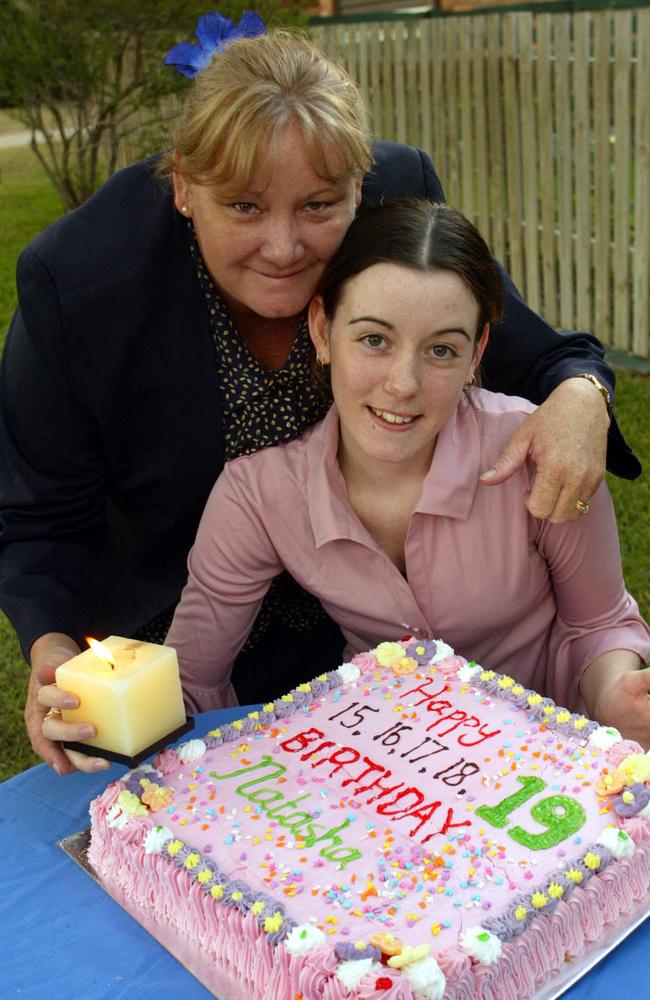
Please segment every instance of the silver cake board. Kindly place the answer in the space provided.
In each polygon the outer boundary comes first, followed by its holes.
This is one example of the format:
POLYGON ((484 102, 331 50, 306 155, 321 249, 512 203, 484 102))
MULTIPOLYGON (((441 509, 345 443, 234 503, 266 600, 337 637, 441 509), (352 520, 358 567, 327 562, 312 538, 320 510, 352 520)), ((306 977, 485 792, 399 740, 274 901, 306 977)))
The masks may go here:
MULTIPOLYGON (((90 839, 90 829, 86 829, 57 841, 57 845, 85 871, 115 901, 149 933, 218 1000, 250 1000, 250 992, 243 987, 234 993, 231 981, 226 982, 210 961, 196 954, 196 948, 182 935, 168 925, 158 921, 154 915, 144 915, 134 902, 118 891, 104 884, 89 862, 87 853, 90 839)), ((644 897, 632 910, 606 929, 599 939, 591 943, 582 955, 566 962, 563 968, 536 993, 529 1000, 556 1000, 593 968, 645 921, 650 914, 650 900, 644 897)))

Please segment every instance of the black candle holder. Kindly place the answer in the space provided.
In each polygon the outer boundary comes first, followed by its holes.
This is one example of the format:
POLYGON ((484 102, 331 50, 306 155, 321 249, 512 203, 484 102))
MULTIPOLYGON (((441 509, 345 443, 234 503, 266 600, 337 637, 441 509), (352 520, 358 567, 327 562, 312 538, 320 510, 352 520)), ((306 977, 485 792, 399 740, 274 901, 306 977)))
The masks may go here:
POLYGON ((100 757, 132 768, 136 767, 150 756, 166 747, 194 728, 194 718, 189 716, 184 724, 173 731, 163 736, 159 740, 132 756, 109 750, 93 745, 81 742, 63 741, 63 746, 68 749, 76 751, 88 756, 100 757))

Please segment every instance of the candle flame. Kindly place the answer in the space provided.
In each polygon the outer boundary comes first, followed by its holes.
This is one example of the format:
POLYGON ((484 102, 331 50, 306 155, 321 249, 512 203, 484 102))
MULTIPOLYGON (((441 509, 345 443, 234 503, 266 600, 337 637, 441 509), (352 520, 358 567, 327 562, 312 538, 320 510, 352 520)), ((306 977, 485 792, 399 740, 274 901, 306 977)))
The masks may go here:
POLYGON ((99 641, 91 637, 86 637, 86 641, 89 646, 98 657, 103 660, 110 669, 114 669, 114 664, 115 662, 110 650, 99 641))

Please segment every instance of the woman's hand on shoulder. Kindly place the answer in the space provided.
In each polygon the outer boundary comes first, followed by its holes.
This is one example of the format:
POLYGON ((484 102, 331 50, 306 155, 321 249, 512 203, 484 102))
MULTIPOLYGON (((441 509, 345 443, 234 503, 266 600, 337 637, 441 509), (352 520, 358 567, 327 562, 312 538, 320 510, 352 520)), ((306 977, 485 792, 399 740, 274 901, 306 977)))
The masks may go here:
POLYGON ((534 517, 560 523, 576 520, 583 516, 577 502, 588 503, 603 479, 606 465, 607 436, 610 420, 606 403, 599 391, 586 378, 569 378, 560 384, 540 407, 526 418, 512 436, 491 470, 483 473, 481 480, 486 485, 495 486, 505 482, 530 456, 537 468, 534 482, 530 493, 525 498, 526 507, 534 517))
POLYGON ((68 636, 61 633, 47 633, 36 640, 31 649, 31 672, 24 715, 27 732, 34 752, 60 775, 65 775, 77 770, 91 772, 107 769, 110 765, 108 761, 64 749, 60 741, 77 741, 95 735, 94 727, 89 724, 64 722, 60 714, 62 709, 79 707, 78 697, 57 687, 55 681, 55 671, 57 667, 80 652, 78 645, 68 636))

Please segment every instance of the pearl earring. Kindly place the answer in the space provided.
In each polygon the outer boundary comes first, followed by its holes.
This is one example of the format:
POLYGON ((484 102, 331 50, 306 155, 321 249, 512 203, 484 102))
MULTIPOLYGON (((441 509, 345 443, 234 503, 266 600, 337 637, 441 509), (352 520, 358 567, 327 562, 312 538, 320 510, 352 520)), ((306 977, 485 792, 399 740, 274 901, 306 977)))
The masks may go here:
POLYGON ((189 213, 189 209, 188 206, 182 206, 181 208, 181 212, 186 215, 189 213))

